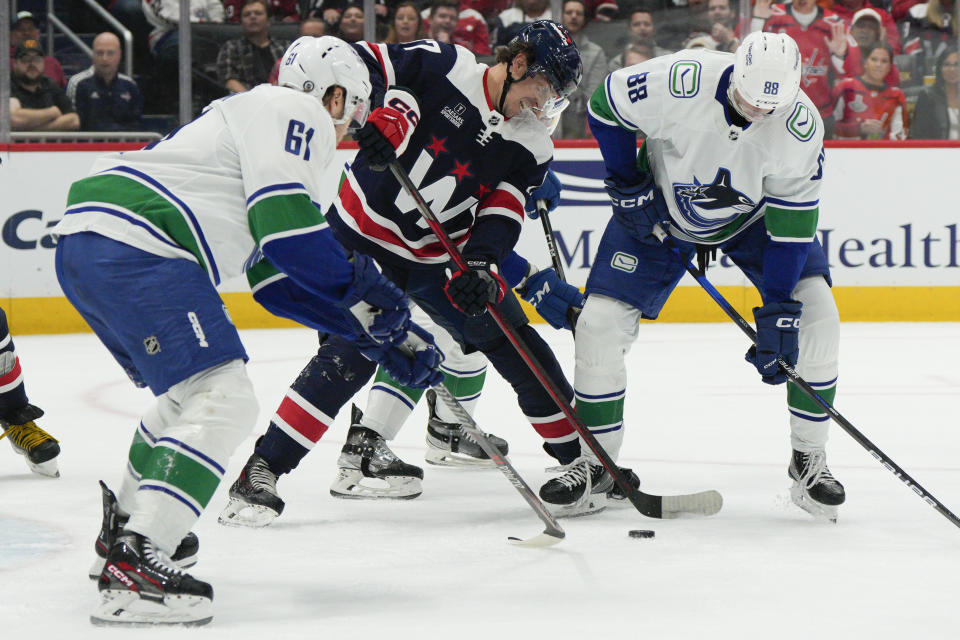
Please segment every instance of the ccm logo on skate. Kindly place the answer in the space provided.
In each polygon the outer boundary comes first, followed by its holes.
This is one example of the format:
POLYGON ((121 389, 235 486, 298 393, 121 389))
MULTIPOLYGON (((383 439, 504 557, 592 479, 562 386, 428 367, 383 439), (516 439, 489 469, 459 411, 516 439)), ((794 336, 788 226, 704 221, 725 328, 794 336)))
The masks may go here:
POLYGON ((107 564, 107 572, 109 573, 129 588, 136 590, 136 586, 133 580, 113 564, 107 564))
POLYGON ((779 328, 795 328, 799 329, 800 326, 800 322, 798 318, 788 318, 784 317, 777 320, 776 326, 779 328))

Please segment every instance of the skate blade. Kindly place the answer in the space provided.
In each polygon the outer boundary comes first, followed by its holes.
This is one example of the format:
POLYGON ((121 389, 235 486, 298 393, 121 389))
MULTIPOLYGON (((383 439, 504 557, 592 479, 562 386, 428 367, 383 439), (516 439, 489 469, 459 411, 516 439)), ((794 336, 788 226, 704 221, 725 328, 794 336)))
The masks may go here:
POLYGON ((38 475, 54 478, 59 478, 60 476, 56 457, 41 463, 34 463, 27 459, 26 460, 28 466, 32 472, 38 475))
POLYGON ((834 505, 824 505, 812 499, 799 485, 795 484, 790 490, 791 500, 794 504, 814 517, 815 519, 836 524, 838 517, 838 506, 834 505))
POLYGON ((222 525, 227 526, 238 527, 261 528, 270 524, 279 516, 278 512, 266 506, 251 504, 239 499, 231 498, 219 516, 217 521, 222 525))
POLYGON ((588 499, 579 501, 571 505, 560 505, 545 503, 546 507, 555 518, 561 518, 580 517, 589 515, 603 511, 607 506, 607 496, 604 494, 591 494, 588 499))
POLYGON ((382 478, 366 478, 359 470, 345 469, 341 468, 338 477, 331 486, 330 491, 331 496, 343 499, 364 499, 373 500, 380 499, 409 500, 420 496, 422 492, 422 484, 418 478, 406 476, 386 476, 382 478))
POLYGON ((439 466, 453 468, 486 469, 495 469, 496 465, 491 459, 481 459, 435 448, 428 445, 424 458, 427 463, 439 466))
POLYGON ((134 627, 153 626, 202 626, 212 621, 212 601, 206 597, 188 595, 165 597, 162 603, 141 599, 137 593, 126 590, 110 589, 100 591, 100 601, 90 618, 91 623, 97 626, 130 626, 134 627))

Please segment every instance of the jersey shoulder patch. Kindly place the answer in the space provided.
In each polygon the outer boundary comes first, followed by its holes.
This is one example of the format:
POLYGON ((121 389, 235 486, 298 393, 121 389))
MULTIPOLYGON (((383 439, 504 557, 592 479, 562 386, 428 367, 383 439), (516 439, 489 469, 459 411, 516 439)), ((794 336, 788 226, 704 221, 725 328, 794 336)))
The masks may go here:
POLYGON ((702 66, 699 61, 690 59, 681 59, 673 63, 670 68, 668 77, 669 89, 671 96, 678 98, 692 98, 698 94, 701 86, 702 66))
POLYGON ((817 121, 818 119, 812 109, 804 101, 797 101, 791 114, 786 118, 785 123, 788 132, 795 138, 801 142, 807 142, 813 139, 818 130, 817 121))

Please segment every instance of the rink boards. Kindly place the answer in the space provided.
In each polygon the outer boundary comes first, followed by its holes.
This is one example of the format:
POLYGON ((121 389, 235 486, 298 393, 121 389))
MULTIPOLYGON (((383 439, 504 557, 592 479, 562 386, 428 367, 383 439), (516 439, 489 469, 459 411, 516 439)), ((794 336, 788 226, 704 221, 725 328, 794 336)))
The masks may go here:
MULTIPOLYGON (((820 238, 831 264, 835 294, 843 321, 960 321, 960 204, 951 186, 957 184, 960 146, 931 143, 892 146, 884 143, 846 143, 842 146, 828 145, 820 212, 820 238)), ((87 327, 62 296, 53 269, 55 241, 49 231, 61 217, 70 183, 86 174, 97 155, 134 147, 117 145, 0 145, 0 266, 0 304, 5 310, 14 334, 87 331, 87 327)), ((581 287, 585 282, 610 212, 602 185, 603 168, 599 152, 592 144, 566 143, 557 149, 553 167, 564 184, 563 201, 551 218, 568 279, 581 287)), ((675 322, 723 321, 724 315, 688 276, 666 305, 660 319, 675 322)), ((294 326, 290 322, 272 317, 255 304, 242 279, 225 283, 221 288, 235 323, 242 328, 294 326)), ((760 302, 758 294, 727 260, 723 259, 707 275, 743 314, 760 302)), ((539 266, 550 265, 540 222, 527 220, 517 250, 539 266)), ((343 148, 326 177, 332 194, 344 164, 350 161, 356 150, 343 148)))

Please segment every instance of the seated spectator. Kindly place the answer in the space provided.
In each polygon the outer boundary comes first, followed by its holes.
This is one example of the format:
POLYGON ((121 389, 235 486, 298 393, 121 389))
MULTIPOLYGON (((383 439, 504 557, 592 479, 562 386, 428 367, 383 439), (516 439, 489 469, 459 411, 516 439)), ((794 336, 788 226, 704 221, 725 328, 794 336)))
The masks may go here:
POLYGON ((11 129, 15 131, 70 131, 78 129, 80 121, 66 93, 51 79, 44 74, 44 53, 37 40, 27 40, 18 45, 14 53, 10 106, 11 129))
MULTIPOLYGON (((145 100, 153 111, 161 113, 172 113, 177 111, 178 105, 179 57, 179 33, 180 3, 167 0, 142 0, 142 12, 148 23, 153 27, 148 37, 149 50, 153 57, 152 82, 145 100)), ((190 23, 222 23, 224 19, 223 4, 218 0, 190 0, 190 23)))
POLYGON ((400 44, 424 38, 425 34, 424 22, 421 16, 416 3, 406 0, 396 5, 389 27, 385 43, 390 44, 400 44))
POLYGON ((135 131, 141 128, 143 101, 138 86, 132 78, 118 72, 122 56, 120 39, 110 31, 98 35, 93 42, 93 63, 90 68, 71 77, 66 92, 75 107, 80 120, 80 129, 84 131, 135 131))
MULTIPOLYGON (((10 32, 10 42, 11 70, 13 66, 13 57, 17 47, 27 40, 40 41, 40 33, 37 20, 33 13, 26 11, 20 11, 15 16, 10 32)), ((44 59, 44 74, 62 88, 66 86, 67 81, 60 63, 57 59, 47 55, 44 59)))
MULTIPOLYGON (((267 0, 270 15, 273 21, 284 22, 296 22, 300 21, 300 0, 267 0)), ((241 21, 241 11, 243 4, 243 0, 222 0, 225 13, 225 22, 236 23, 241 21)))
POLYGON ((925 87, 919 95, 913 115, 913 121, 909 131, 909 139, 943 139, 956 140, 960 139, 960 101, 958 101, 958 81, 960 81, 960 59, 956 46, 943 50, 935 63, 935 80, 933 85, 925 87))
POLYGON ((740 42, 738 30, 738 16, 730 0, 708 0, 707 9, 707 19, 708 33, 716 44, 716 50, 734 53, 740 42))
MULTIPOLYGON (((304 36, 319 37, 326 34, 327 25, 320 17, 308 17, 300 23, 298 31, 298 36, 304 36)), ((277 84, 280 63, 282 56, 276 60, 270 74, 268 81, 271 84, 277 84)))
MULTIPOLYGON (((850 34, 856 42, 861 51, 878 42, 887 42, 896 55, 897 51, 890 42, 886 40, 887 33, 883 27, 883 19, 876 9, 870 8, 864 8, 859 10, 852 16, 850 34)), ((891 69, 885 81, 887 85, 897 87, 902 85, 899 71, 895 65, 891 65, 891 69)), ((863 70, 853 72, 857 75, 863 70)), ((897 41, 899 45, 899 35, 897 41)))
POLYGON ((928 2, 912 6, 903 25, 903 53, 920 56, 921 67, 925 75, 933 75, 935 63, 942 51, 951 46, 955 45, 958 39, 958 19, 957 4, 952 0, 930 0, 928 2))
POLYGON ((859 77, 842 79, 834 89, 835 139, 883 139, 900 140, 906 137, 907 118, 905 93, 897 87, 891 87, 883 81, 892 66, 893 54, 888 44, 880 42, 871 45, 863 51, 863 72, 859 77))
POLYGON ((845 23, 834 13, 818 7, 813 0, 796 0, 783 4, 773 4, 768 0, 756 0, 753 11, 752 30, 761 30, 790 35, 798 44, 804 70, 802 88, 818 109, 824 121, 825 138, 832 138, 834 101, 831 88, 841 78, 854 76, 860 72, 860 52, 855 40, 849 37, 845 23))
POLYGON ((232 93, 244 92, 260 84, 268 82, 271 71, 277 61, 282 55, 289 43, 271 39, 269 32, 270 26, 268 6, 266 0, 244 0, 240 11, 243 37, 226 41, 220 49, 217 59, 217 69, 219 81, 232 93))
POLYGON ((335 35, 347 42, 357 42, 364 39, 364 12, 362 8, 359 4, 350 4, 342 12, 335 35))
POLYGON ((425 26, 429 38, 442 42, 457 44, 463 46, 477 55, 492 55, 487 27, 481 15, 473 10, 460 11, 459 0, 434 0, 431 6, 428 17, 425 21, 425 26))
POLYGON ((496 39, 497 46, 506 45, 522 30, 524 26, 536 20, 546 19, 553 20, 549 0, 516 0, 516 6, 502 11, 498 16, 498 25, 496 39))
POLYGON ((587 105, 594 91, 603 81, 607 73, 607 61, 605 53, 601 47, 587 38, 582 32, 586 22, 587 7, 585 0, 564 0, 562 7, 562 24, 570 33, 579 50, 583 69, 582 81, 579 86, 569 97, 569 105, 561 115, 559 126, 553 134, 553 138, 576 139, 589 137, 586 126, 587 105))
MULTIPOLYGON (((656 28, 652 11, 645 9, 639 9, 631 13, 627 24, 628 28, 628 33, 625 40, 626 46, 633 44, 650 47, 653 52, 653 57, 673 53, 668 49, 660 46, 656 40, 656 28)), ((607 71, 611 72, 628 65, 624 64, 622 54, 618 54, 610 61, 607 71)))
POLYGON ((639 64, 655 57, 653 48, 649 44, 633 43, 629 43, 622 52, 613 58, 608 65, 608 69, 611 73, 619 69, 639 64))
POLYGON ((880 31, 873 41, 884 41, 889 44, 894 54, 900 54, 902 49, 900 37, 897 25, 893 18, 887 11, 864 0, 835 0, 832 11, 842 19, 851 30, 851 34, 856 40, 856 36, 853 32, 853 26, 856 21, 856 17, 861 11, 869 9, 880 19, 880 31))

